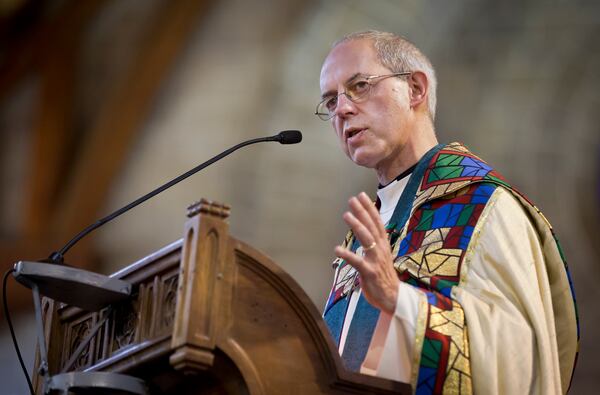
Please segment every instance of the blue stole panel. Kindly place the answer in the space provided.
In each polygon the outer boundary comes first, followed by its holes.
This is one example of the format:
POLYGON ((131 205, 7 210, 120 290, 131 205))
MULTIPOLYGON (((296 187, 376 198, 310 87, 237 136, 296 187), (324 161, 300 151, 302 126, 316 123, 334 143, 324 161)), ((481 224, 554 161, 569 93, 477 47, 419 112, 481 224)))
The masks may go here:
POLYGON ((343 325, 346 314, 348 308, 350 297, 346 296, 333 305, 324 315, 324 319, 337 347, 339 347, 343 325))
MULTIPOLYGON (((342 356, 342 358, 347 369, 353 371, 359 371, 361 365, 365 358, 370 342, 372 336, 380 314, 380 311, 368 303, 363 294, 361 294, 349 328, 342 356)), ((343 299, 350 300, 349 296, 343 299)))

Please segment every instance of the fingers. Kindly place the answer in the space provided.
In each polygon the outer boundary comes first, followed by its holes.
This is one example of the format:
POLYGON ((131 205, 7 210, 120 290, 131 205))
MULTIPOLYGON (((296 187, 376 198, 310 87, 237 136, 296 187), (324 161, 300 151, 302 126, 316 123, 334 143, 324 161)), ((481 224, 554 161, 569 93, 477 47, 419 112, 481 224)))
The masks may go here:
POLYGON ((389 313, 393 313, 397 297, 398 278, 397 273, 393 266, 391 252, 386 231, 376 207, 366 194, 362 192, 357 196, 349 199, 350 210, 344 213, 343 219, 352 230, 357 240, 363 247, 363 253, 359 255, 347 248, 340 246, 335 246, 335 254, 357 270, 362 278, 361 287, 369 303, 389 313))
POLYGON ((388 265, 387 268, 383 266, 376 266, 372 265, 364 258, 341 246, 335 247, 335 254, 357 270, 361 277, 361 288, 368 302, 377 308, 391 314, 395 311, 399 280, 392 265, 388 265))
POLYGON ((356 269, 362 275, 366 265, 363 258, 352 252, 352 251, 341 246, 335 246, 335 255, 344 260, 356 269))
POLYGON ((348 202, 350 211, 355 218, 373 235, 373 238, 377 238, 378 234, 377 226, 371 217, 369 213, 365 208, 362 202, 356 197, 351 197, 348 202))
POLYGON ((376 207, 373 203, 369 197, 365 192, 361 192, 358 196, 358 199, 361 203, 363 207, 368 214, 381 237, 387 238, 387 233, 384 224, 382 223, 380 215, 376 207))
POLYGON ((344 214, 344 221, 351 227, 361 243, 365 247, 370 245, 374 242, 383 242, 384 239, 387 240, 387 233, 382 223, 378 212, 375 206, 366 193, 362 192, 356 197, 349 198, 350 213, 344 214), (358 220, 354 222, 353 218, 358 220), (351 216, 346 214, 352 214, 351 216))
POLYGON ((360 220, 356 218, 354 214, 350 212, 346 212, 343 216, 343 219, 352 230, 355 235, 362 246, 366 247, 370 246, 373 242, 377 242, 376 237, 364 224, 360 220))

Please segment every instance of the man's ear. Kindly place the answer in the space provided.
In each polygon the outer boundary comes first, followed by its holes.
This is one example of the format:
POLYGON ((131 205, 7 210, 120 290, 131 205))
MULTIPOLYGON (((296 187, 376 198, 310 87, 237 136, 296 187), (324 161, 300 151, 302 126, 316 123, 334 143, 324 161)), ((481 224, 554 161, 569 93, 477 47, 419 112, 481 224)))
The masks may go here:
POLYGON ((422 103, 426 103, 428 93, 429 83, 427 77, 424 72, 418 71, 414 71, 409 77, 407 81, 410 89, 409 91, 410 95, 410 104, 411 108, 415 108, 419 107, 422 103))

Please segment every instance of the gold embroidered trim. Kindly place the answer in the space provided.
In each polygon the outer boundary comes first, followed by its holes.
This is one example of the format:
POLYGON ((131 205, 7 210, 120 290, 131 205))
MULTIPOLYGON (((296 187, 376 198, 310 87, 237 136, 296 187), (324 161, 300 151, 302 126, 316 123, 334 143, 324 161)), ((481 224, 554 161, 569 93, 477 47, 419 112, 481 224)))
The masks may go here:
POLYGON ((417 386, 417 381, 419 373, 419 369, 425 333, 428 317, 428 304, 426 295, 419 291, 419 300, 418 315, 415 327, 415 344, 413 358, 413 363, 410 382, 413 390, 413 394, 415 393, 417 386))
POLYGON ((459 284, 464 285, 466 281, 466 275, 470 266, 471 260, 473 255, 473 251, 479 243, 481 228, 486 221, 489 214, 495 205, 500 195, 505 190, 501 187, 498 187, 490 197, 479 218, 475 227, 460 268, 460 277, 459 284))

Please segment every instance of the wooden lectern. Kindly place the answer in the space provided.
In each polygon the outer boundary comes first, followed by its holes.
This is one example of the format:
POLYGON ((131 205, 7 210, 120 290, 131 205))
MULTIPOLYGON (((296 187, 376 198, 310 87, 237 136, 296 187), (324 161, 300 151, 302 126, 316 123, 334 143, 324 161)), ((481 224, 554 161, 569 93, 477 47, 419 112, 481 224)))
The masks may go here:
MULTIPOLYGON (((93 313, 46 299, 42 303, 46 341, 48 345, 48 365, 51 375, 66 371, 101 371, 123 373, 145 379, 152 394, 359 394, 411 394, 411 387, 406 384, 346 371, 318 310, 297 283, 268 257, 229 235, 226 219, 229 214, 229 207, 204 200, 189 207, 184 238, 111 275, 133 284, 133 297, 126 302, 93 313), (81 341, 91 332, 97 333, 87 345, 81 341)), ((35 388, 41 393, 39 381, 35 388)))

